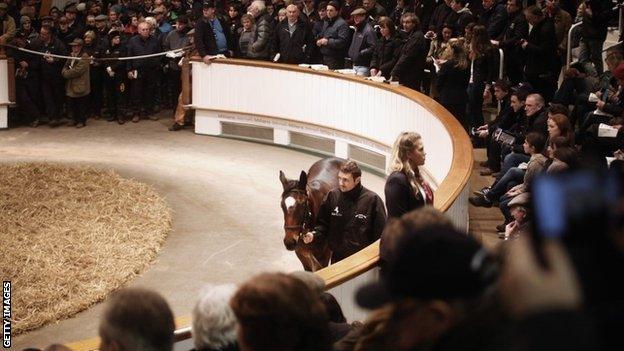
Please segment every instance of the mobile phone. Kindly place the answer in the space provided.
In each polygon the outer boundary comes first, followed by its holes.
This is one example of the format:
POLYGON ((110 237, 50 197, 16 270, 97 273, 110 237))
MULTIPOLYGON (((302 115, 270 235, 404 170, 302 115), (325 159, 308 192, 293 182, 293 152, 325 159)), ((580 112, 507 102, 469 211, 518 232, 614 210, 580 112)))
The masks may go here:
POLYGON ((531 197, 533 219, 532 237, 538 259, 543 265, 547 267, 541 248, 544 240, 553 239, 562 240, 565 244, 581 248, 594 246, 598 242, 607 237, 607 233, 611 230, 616 216, 615 210, 617 206, 620 191, 617 177, 612 174, 600 173, 589 170, 584 170, 558 175, 544 175, 536 177, 532 185, 531 197))

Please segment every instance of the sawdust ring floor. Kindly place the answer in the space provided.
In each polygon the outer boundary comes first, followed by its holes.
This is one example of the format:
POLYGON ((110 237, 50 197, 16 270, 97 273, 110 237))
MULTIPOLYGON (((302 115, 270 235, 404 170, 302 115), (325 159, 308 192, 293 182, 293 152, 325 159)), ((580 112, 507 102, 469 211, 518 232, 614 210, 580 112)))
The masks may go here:
POLYGON ((11 278, 13 287, 13 333, 17 334, 75 314, 102 299, 111 291, 121 286, 143 271, 155 257, 171 228, 171 214, 166 202, 150 186, 132 179, 124 179, 112 170, 101 170, 86 166, 73 166, 39 163, 20 163, 0 165, 0 242, 0 256, 11 265, 2 265, 0 276, 11 278))
MULTIPOLYGON (((293 252, 285 250, 283 243, 283 216, 279 204, 282 187, 277 175, 281 169, 290 177, 297 177, 301 170, 309 168, 320 157, 288 149, 243 141, 194 134, 189 128, 175 133, 167 131, 171 121, 162 116, 161 120, 126 124, 122 126, 104 121, 87 121, 87 128, 18 128, 0 131, 0 164, 20 162, 51 162, 69 165, 88 165, 102 170, 113 169, 125 178, 139 180, 151 186, 164 197, 172 210, 172 228, 161 250, 149 268, 123 286, 152 288, 164 296, 176 316, 188 316, 204 284, 239 283, 262 271, 291 271, 301 269, 301 265, 293 252)), ((43 348, 53 342, 68 343, 97 336, 103 304, 97 303, 74 316, 22 334, 13 338, 13 347, 20 349, 27 347, 43 348)), ((363 181, 366 187, 383 195, 384 178, 364 172, 363 181)))

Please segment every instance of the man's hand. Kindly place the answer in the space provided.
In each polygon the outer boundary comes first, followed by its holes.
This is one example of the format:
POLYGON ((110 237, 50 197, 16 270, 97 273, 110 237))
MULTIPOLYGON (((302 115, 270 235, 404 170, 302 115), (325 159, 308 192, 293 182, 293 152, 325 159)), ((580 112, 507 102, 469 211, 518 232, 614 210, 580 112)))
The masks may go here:
POLYGON ((527 49, 526 48, 528 44, 528 41, 524 39, 521 39, 521 45, 523 49, 527 49))
POLYGON ((314 233, 312 230, 311 232, 307 232, 307 233, 303 235, 303 242, 306 244, 311 244, 314 239, 314 233))
POLYGON ((581 303, 581 293, 574 269, 562 245, 554 240, 547 240, 542 247, 546 261, 550 265, 548 269, 541 267, 537 260, 530 243, 530 238, 523 237, 510 245, 508 253, 502 269, 500 280, 500 291, 502 299, 510 312, 517 317, 521 317, 531 313, 552 309, 573 309, 579 307, 581 303))
POLYGON ((20 61, 19 64, 22 69, 27 69, 28 67, 28 63, 25 61, 20 61))
POLYGON ((601 101, 596 102, 596 105, 597 109, 602 110, 604 107, 606 103, 604 101, 600 100, 601 101))
POLYGON ((44 59, 49 63, 51 63, 55 60, 54 59, 53 57, 48 55, 44 55, 44 59))
POLYGON ((377 76, 377 75, 379 71, 377 69, 373 68, 371 69, 370 70, 370 75, 373 76, 377 76))
POLYGON ((514 220, 506 225, 505 228, 505 236, 506 238, 510 238, 511 237, 518 226, 518 223, 514 220))
POLYGON ((320 38, 322 39, 318 39, 316 43, 317 43, 317 46, 324 46, 328 44, 328 39, 326 38, 320 38))
POLYGON ((514 197, 521 194, 522 193, 520 189, 515 187, 507 191, 506 195, 510 197, 514 197))
POLYGON ((205 55, 207 56, 204 56, 202 60, 204 64, 209 65, 211 64, 211 60, 209 56, 210 55, 205 55))
POLYGON ((133 71, 129 71, 127 74, 128 78, 130 79, 134 79, 133 71))

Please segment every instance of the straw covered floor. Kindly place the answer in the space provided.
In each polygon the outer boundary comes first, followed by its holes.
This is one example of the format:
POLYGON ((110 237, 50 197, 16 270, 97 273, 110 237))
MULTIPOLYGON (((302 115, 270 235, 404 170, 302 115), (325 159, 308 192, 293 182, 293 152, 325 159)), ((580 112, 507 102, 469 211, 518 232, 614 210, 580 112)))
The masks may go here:
POLYGON ((96 303, 146 269, 156 256, 171 228, 171 212, 164 199, 149 186, 135 180, 125 179, 112 170, 101 170, 90 167, 35 163, 0 164, 0 256, 2 260, 0 275, 3 280, 12 280, 13 333, 18 334, 73 315, 96 303))

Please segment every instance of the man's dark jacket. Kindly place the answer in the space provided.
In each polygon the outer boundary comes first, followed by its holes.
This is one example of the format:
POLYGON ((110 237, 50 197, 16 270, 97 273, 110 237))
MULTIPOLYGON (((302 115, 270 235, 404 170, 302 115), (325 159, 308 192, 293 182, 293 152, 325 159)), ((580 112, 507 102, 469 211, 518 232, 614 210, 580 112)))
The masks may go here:
POLYGON ((327 238, 332 252, 332 263, 339 261, 362 249, 380 238, 386 219, 384 203, 378 195, 358 184, 355 188, 343 194, 338 188, 333 190, 327 194, 320 209, 316 229, 315 240, 322 238, 327 238))
MULTIPOLYGON (((203 17, 197 21, 195 26, 194 41, 195 46, 199 54, 202 58, 208 55, 214 56, 218 54, 218 50, 215 35, 212 27, 207 18, 203 17)), ((224 27, 224 29, 228 27, 224 27)))
POLYGON ((280 57, 279 62, 293 64, 297 64, 309 62, 310 55, 314 44, 311 30, 307 23, 298 18, 295 29, 291 37, 289 30, 289 25, 288 20, 284 20, 277 25, 273 40, 274 40, 272 47, 275 50, 270 57, 274 58, 275 54, 280 53, 280 57))
POLYGON ((362 66, 369 67, 376 42, 376 35, 371 25, 367 20, 365 20, 357 26, 357 30, 353 35, 351 43, 348 50, 348 55, 352 61, 354 66, 362 66))
POLYGON ((420 30, 415 29, 405 38, 400 53, 400 55, 391 73, 392 76, 399 79, 400 84, 411 88, 418 91, 423 77, 423 72, 428 51, 428 47, 423 34, 420 30))
MULTIPOLYGON (((52 36, 51 42, 47 44, 38 39, 32 41, 32 50, 44 53, 47 53, 59 55, 69 55, 66 47, 56 36, 52 36)), ((63 79, 61 75, 61 71, 65 63, 65 59, 54 58, 54 62, 50 63, 45 60, 43 56, 40 56, 40 70, 42 79, 63 79)))
POLYGON ((348 47, 351 35, 350 30, 346 22, 338 16, 330 20, 329 19, 323 22, 323 26, 319 38, 324 38, 328 39, 328 44, 320 47, 321 54, 324 56, 332 57, 338 60, 342 60, 347 52, 348 47))
POLYGON ((527 39, 528 43, 524 51, 526 55, 526 63, 524 71, 528 79, 537 78, 547 78, 555 75, 558 71, 557 43, 554 25, 551 20, 545 19, 534 25, 527 39))
MULTIPOLYGON (((126 47, 128 56, 139 56, 159 53, 161 50, 159 39, 154 36, 150 35, 147 39, 143 39, 140 35, 136 35, 128 40, 126 47)), ((161 61, 161 57, 151 57, 132 60, 128 60, 127 67, 128 71, 134 70, 153 69, 159 66, 161 61)))
POLYGON ((500 36, 505 30, 507 15, 506 7, 504 3, 498 2, 488 9, 484 9, 482 13, 479 18, 481 24, 485 26, 490 38, 496 38, 500 36))
POLYGON ((377 42, 371 61, 370 68, 374 68, 380 70, 386 79, 390 79, 391 72, 395 65, 399 56, 403 44, 401 39, 397 34, 388 40, 382 38, 377 42))

